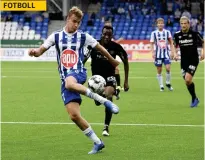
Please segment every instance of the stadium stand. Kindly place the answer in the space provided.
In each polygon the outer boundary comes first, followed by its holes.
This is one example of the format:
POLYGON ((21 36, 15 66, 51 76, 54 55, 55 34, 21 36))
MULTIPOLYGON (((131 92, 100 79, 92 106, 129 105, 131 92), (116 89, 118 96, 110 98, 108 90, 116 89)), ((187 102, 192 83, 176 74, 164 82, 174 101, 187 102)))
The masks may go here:
POLYGON ((31 14, 32 13, 26 14, 27 13, 21 14, 13 14, 10 12, 1 12, 1 33, 2 33, 0 38, 6 40, 10 39, 11 40, 17 39, 18 40, 36 40, 43 39, 47 38, 48 34, 48 27, 49 19, 46 15, 46 14, 41 13, 37 13, 31 14))
MULTIPOLYGON (((115 39, 122 37, 125 39, 137 39, 141 40, 146 39, 150 39, 150 34, 155 28, 155 20, 159 17, 164 18, 166 24, 169 18, 172 24, 165 27, 170 30, 172 34, 180 29, 179 23, 177 20, 177 15, 185 15, 193 13, 191 18, 197 21, 197 23, 195 27, 191 27, 195 30, 198 30, 203 36, 204 25, 203 18, 199 19, 200 15, 199 8, 200 3, 195 2, 191 3, 192 5, 192 11, 187 5, 187 1, 186 3, 181 0, 169 0, 165 1, 155 0, 144 2, 138 2, 134 1, 134 2, 130 1, 128 2, 120 0, 104 0, 101 5, 100 11, 96 13, 92 13, 96 15, 91 17, 91 14, 85 14, 81 26, 81 30, 86 31, 92 35, 99 40, 101 34, 101 30, 104 24, 104 21, 111 21, 113 25, 115 33, 115 39), (92 20, 91 26, 88 25, 87 21, 91 22, 92 20), (178 11, 175 16, 176 9, 178 11), (199 26, 198 29, 196 26, 199 26)), ((87 13, 91 13, 90 11, 87 13)))
MULTIPOLYGON (((101 34, 101 30, 103 26, 105 21, 111 21, 113 25, 114 31, 115 39, 122 37, 125 39, 140 39, 138 40, 150 39, 151 30, 152 32, 155 28, 155 22, 156 18, 161 17, 165 19, 166 28, 170 30, 173 35, 180 28, 178 20, 181 15, 191 16, 191 25, 194 30, 198 30, 204 36, 204 21, 203 14, 201 14, 203 10, 201 3, 195 2, 195 1, 191 3, 191 9, 190 7, 189 0, 148 0, 145 2, 135 1, 129 0, 129 2, 121 0, 105 0, 100 2, 98 1, 92 1, 87 8, 87 13, 85 13, 81 24, 80 29, 87 32, 97 39, 99 39, 101 34), (168 19, 170 22, 167 24, 168 19)), ((1 34, 0 39, 12 39, 10 40, 19 39, 25 40, 27 39, 32 40, 45 39, 48 35, 48 30, 49 20, 48 13, 39 13, 25 14, 27 13, 20 14, 9 12, 1 12, 1 34)), ((59 3, 52 7, 57 9, 59 3)))

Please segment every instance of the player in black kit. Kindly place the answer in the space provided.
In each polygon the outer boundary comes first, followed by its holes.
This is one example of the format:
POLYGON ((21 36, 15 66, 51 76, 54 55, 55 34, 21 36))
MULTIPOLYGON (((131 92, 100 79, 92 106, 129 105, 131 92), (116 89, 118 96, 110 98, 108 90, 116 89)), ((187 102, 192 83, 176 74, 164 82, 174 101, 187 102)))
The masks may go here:
MULTIPOLYGON (((181 68, 182 74, 186 84, 188 90, 191 96, 192 96, 191 107, 195 107, 198 105, 199 101, 198 97, 196 95, 195 90, 195 86, 192 80, 193 77, 196 71, 199 61, 199 55, 197 49, 198 45, 201 44, 202 46, 202 48, 200 58, 202 61, 204 58, 204 48, 203 50, 204 42, 203 38, 198 32, 190 30, 190 26, 189 19, 186 17, 184 16, 180 18, 181 31, 175 33, 174 36, 175 47, 179 47, 180 48, 181 56, 181 68)), ((174 59, 177 60, 179 59, 178 55, 176 53, 178 52, 175 52, 174 59)))
MULTIPOLYGON (((96 50, 94 49, 90 49, 88 45, 88 51, 87 55, 85 55, 84 63, 86 62, 89 57, 91 57, 91 67, 92 75, 100 75, 106 80, 106 84, 105 91, 104 93, 106 98, 112 101, 112 98, 115 93, 116 84, 115 73, 115 67, 112 66, 109 61, 96 50)), ((122 48, 122 46, 112 41, 113 32, 113 28, 109 26, 104 26, 102 30, 102 34, 101 38, 98 42, 102 45, 103 45, 113 58, 116 58, 117 54, 120 57, 124 65, 125 78, 124 85, 124 91, 128 91, 129 87, 128 83, 129 65, 126 51, 122 48)), ((109 126, 111 121, 112 115, 110 111, 106 109, 105 112, 105 119, 103 133, 101 133, 105 136, 109 136, 109 126)), ((96 105, 98 105, 97 102, 96 105)))

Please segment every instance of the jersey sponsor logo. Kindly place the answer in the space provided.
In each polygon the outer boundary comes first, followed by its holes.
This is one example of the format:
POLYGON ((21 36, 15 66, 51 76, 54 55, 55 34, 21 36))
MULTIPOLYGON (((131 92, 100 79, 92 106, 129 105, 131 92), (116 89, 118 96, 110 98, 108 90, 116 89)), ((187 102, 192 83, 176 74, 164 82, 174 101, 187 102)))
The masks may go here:
POLYGON ((161 49, 166 49, 166 41, 164 40, 159 40, 157 44, 161 49))
POLYGON ((192 43, 193 41, 193 39, 188 39, 190 40, 186 39, 184 40, 179 40, 179 43, 184 44, 188 43, 192 43))
POLYGON ((98 59, 109 60, 107 58, 98 51, 97 52, 96 58, 97 57, 98 59))
POLYGON ((71 49, 67 49, 63 51, 60 59, 62 64, 63 64, 64 67, 68 69, 72 67, 77 63, 78 59, 78 57, 75 51, 71 49))

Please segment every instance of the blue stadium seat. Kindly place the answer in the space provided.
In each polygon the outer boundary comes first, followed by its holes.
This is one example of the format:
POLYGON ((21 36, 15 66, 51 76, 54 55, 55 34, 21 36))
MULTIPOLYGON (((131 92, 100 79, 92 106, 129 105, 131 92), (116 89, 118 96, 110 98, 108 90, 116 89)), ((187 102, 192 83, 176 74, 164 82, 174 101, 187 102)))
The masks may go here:
POLYGON ((140 35, 139 38, 141 40, 145 40, 147 38, 143 35, 140 35))
POLYGON ((139 39, 139 35, 135 35, 134 34, 133 39, 137 39, 135 40, 139 39))
POLYGON ((25 26, 30 26, 29 22, 25 22, 24 25, 25 26))
POLYGON ((150 39, 150 36, 152 35, 148 34, 146 35, 146 39, 150 39))

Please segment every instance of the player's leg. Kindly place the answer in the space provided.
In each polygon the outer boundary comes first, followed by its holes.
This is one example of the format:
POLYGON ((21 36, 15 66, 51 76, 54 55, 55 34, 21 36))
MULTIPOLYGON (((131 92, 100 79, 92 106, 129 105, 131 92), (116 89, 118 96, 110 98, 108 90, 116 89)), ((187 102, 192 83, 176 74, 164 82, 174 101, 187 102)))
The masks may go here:
POLYGON ((115 69, 115 76, 117 84, 117 86, 120 86, 121 88, 121 84, 120 77, 119 68, 117 66, 115 69))
POLYGON ((72 75, 67 77, 66 76, 65 83, 65 88, 71 91, 76 92, 80 94, 82 94, 92 99, 96 100, 102 104, 104 104, 106 108, 110 109, 114 114, 117 114, 119 112, 119 108, 114 104, 110 101, 103 97, 95 93, 94 93, 86 87, 79 83, 78 83, 77 79, 79 78, 74 78, 80 75, 72 75))
MULTIPOLYGON (((112 113, 109 109, 105 108, 105 116, 104 127, 102 135, 105 136, 109 136, 109 127, 112 117, 112 113)), ((105 93, 104 91, 106 98, 107 96, 107 99, 111 101, 113 100, 113 96, 115 92, 115 86, 107 86, 105 89, 105 93)))
POLYGON ((117 84, 116 91, 115 95, 117 100, 119 100, 120 96, 120 91, 122 88, 121 89, 120 76, 119 69, 117 66, 115 69, 115 76, 117 84))
POLYGON ((185 83, 190 94, 192 98, 191 103, 190 107, 191 106, 192 107, 196 107, 198 105, 199 101, 199 100, 196 95, 195 90, 195 85, 193 81, 193 77, 197 68, 197 65, 199 64, 195 64, 193 65, 189 65, 187 71, 184 76, 185 83))
MULTIPOLYGON (((94 154, 101 150, 105 147, 103 143, 95 133, 87 121, 81 116, 80 111, 80 106, 77 98, 76 101, 77 102, 70 102, 67 104, 66 105, 66 109, 69 115, 71 120, 82 130, 84 134, 94 142, 94 148, 88 153, 90 154, 94 154)), ((72 96, 72 94, 70 95, 68 94, 67 96, 72 96)))
POLYGON ((162 72, 162 60, 160 59, 156 59, 155 61, 155 65, 157 69, 157 79, 159 84, 160 90, 160 91, 164 91, 163 79, 162 72))
POLYGON ((165 59, 164 64, 165 64, 166 72, 166 87, 171 91, 173 91, 173 88, 171 84, 171 72, 170 71, 171 67, 171 63, 169 59, 165 59))

